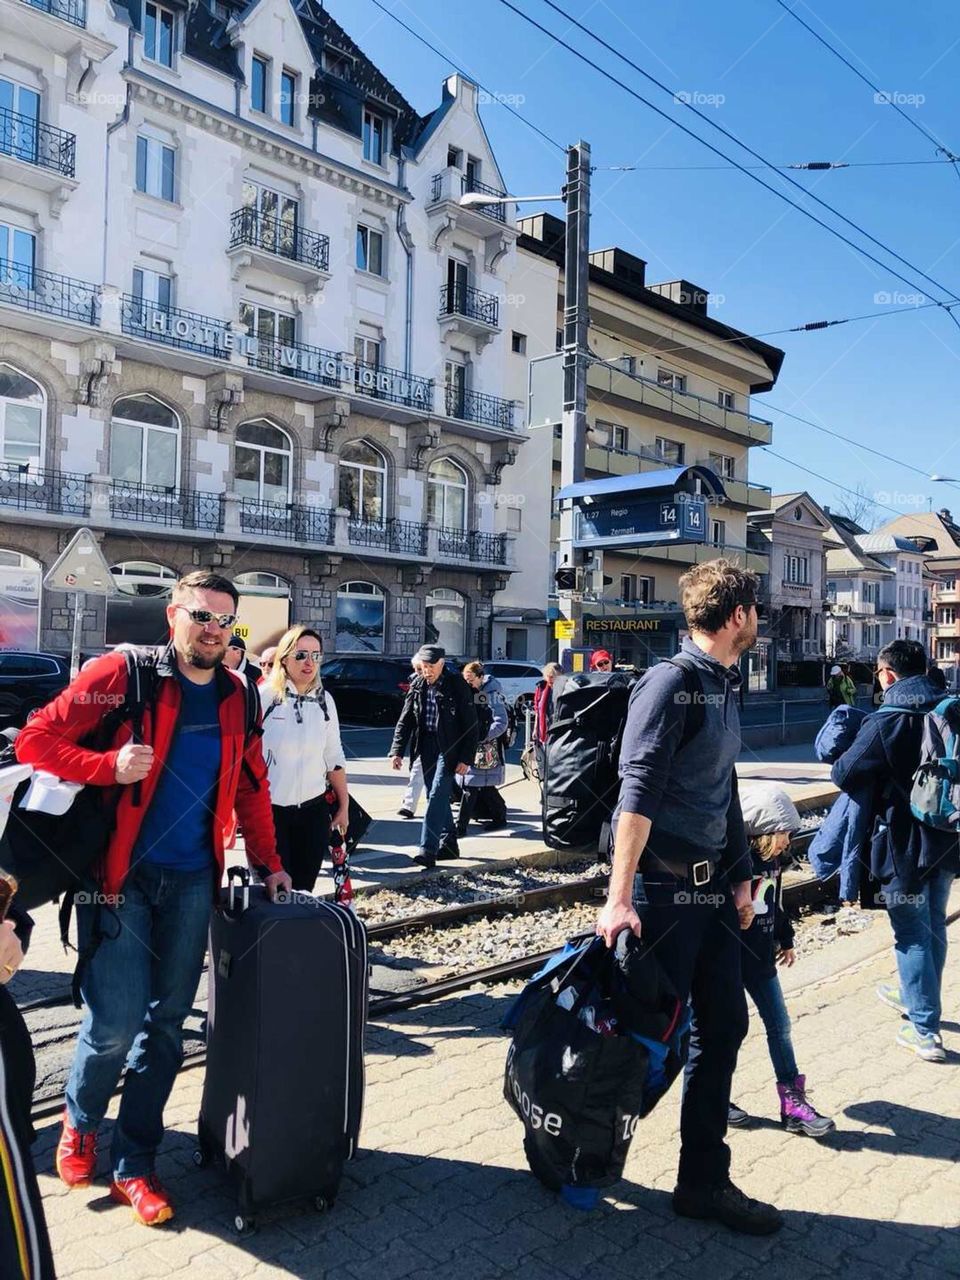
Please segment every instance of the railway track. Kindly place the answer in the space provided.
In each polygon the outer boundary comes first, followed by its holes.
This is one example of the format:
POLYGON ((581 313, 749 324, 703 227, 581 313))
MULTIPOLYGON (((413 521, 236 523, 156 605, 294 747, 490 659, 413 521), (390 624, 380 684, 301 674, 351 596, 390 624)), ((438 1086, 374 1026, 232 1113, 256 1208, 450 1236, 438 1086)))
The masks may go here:
MULTIPOLYGON (((607 877, 600 874, 573 881, 431 910, 369 926, 368 939, 379 946, 417 931, 443 928, 509 914, 528 914, 603 898, 607 877)), ((477 985, 489 985, 526 978, 539 969, 556 950, 555 946, 514 959, 448 976, 412 989, 375 998, 369 1004, 370 1021, 459 993, 477 985)), ((815 877, 805 876, 784 885, 784 906, 792 912, 829 900, 831 895, 815 877)), ((46 998, 25 1003, 20 1009, 26 1016, 72 1005, 69 990, 46 998)), ((61 1113, 64 1104, 61 1090, 36 1099, 32 1114, 35 1122, 61 1113)), ((40 1032, 55 1037, 38 1046, 38 1053, 74 1039, 79 1013, 71 1026, 40 1032)), ((205 1046, 186 1056, 181 1071, 204 1065, 206 1058, 205 1046)), ((800 854, 815 834, 815 828, 800 833, 793 842, 793 849, 800 854)), ((574 941, 588 937, 589 933, 574 934, 574 941)))

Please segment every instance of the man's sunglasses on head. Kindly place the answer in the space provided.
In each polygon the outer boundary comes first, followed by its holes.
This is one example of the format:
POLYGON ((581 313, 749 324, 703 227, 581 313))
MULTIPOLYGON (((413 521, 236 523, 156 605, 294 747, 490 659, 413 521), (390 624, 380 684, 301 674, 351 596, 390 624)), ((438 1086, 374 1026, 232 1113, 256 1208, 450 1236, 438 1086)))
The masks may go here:
POLYGON ((206 625, 213 621, 222 629, 230 629, 234 626, 238 615, 234 613, 217 614, 205 609, 191 609, 183 605, 175 606, 187 612, 192 621, 198 625, 206 625))

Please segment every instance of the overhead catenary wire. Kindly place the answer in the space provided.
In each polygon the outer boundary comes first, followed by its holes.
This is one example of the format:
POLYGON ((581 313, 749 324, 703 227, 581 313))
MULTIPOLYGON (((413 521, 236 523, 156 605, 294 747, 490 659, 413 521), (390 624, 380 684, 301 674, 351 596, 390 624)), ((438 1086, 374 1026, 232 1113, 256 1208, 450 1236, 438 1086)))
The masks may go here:
POLYGON ((860 168, 924 166, 954 164, 953 159, 949 155, 938 158, 864 161, 816 161, 783 163, 747 164, 688 165, 684 164, 670 165, 618 164, 594 166, 592 172, 678 172, 735 171, 739 168, 748 171, 822 171, 860 168))
POLYGON ((460 73, 476 83, 478 88, 490 96, 491 100, 501 106, 552 146, 565 153, 566 146, 551 136, 495 93, 478 82, 473 74, 465 70, 413 28, 406 23, 392 10, 379 0, 371 0, 375 7, 398 23, 403 29, 460 73))
POLYGON ((885 510, 896 516, 913 513, 904 512, 885 503, 867 497, 861 491, 853 490, 839 483, 834 479, 827 477, 765 445, 761 446, 765 452, 783 462, 820 480, 836 490, 862 500, 866 499, 874 507, 885 510))
MULTIPOLYGON (((796 202, 786 193, 772 186, 756 173, 747 169, 716 146, 660 108, 632 87, 519 8, 509 0, 498 0, 501 4, 666 121, 723 159, 731 163, 747 176, 858 253, 913 289, 919 289, 918 284, 809 210, 796 202)), ((788 175, 783 175, 788 182, 878 246, 886 253, 929 281, 952 301, 960 301, 957 294, 935 280, 827 203, 809 192, 788 175)), ((550 0, 543 1, 572 24, 659 87, 676 99, 676 95, 650 75, 550 0)), ((692 104, 683 103, 702 120, 721 131, 734 142, 756 158, 767 163, 764 157, 698 111, 692 104)), ((960 328, 960 321, 948 310, 952 321, 960 328)))
MULTIPOLYGON (((942 162, 949 163, 955 166, 960 157, 947 147, 945 143, 928 130, 919 119, 903 110, 902 106, 886 91, 882 90, 847 57, 811 25, 803 19, 797 11, 783 0, 773 0, 777 5, 807 31, 823 46, 837 58, 864 83, 874 91, 875 99, 883 105, 889 105, 912 127, 934 145, 943 158, 942 162)), ((935 163, 938 161, 928 161, 924 163, 935 163)))

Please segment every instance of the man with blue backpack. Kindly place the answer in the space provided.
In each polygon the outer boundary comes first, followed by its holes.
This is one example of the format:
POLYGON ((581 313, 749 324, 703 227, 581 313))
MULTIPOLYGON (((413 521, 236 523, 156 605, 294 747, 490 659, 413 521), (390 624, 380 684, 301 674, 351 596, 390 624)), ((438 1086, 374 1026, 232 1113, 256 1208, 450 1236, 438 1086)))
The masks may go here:
POLYGON ((875 899, 887 909, 893 931, 899 983, 879 986, 877 996, 904 1017, 896 1042, 926 1061, 943 1062, 946 1056, 940 1033, 942 977, 947 950, 946 911, 952 885, 960 869, 960 698, 950 697, 928 677, 926 652, 920 642, 902 639, 891 642, 878 653, 876 674, 883 692, 883 705, 863 723, 852 745, 833 763, 832 780, 847 794, 867 789, 871 798, 869 846, 862 849, 862 860, 878 888, 875 899))

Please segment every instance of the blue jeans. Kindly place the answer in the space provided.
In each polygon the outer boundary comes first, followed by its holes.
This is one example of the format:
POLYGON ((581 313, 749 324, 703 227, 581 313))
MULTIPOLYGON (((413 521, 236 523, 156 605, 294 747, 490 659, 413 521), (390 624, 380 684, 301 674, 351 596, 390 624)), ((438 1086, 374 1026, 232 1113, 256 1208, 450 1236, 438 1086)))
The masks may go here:
MULTIPOLYGON (((125 1064, 127 1068, 112 1146, 112 1166, 116 1177, 145 1176, 151 1172, 163 1134, 163 1112, 183 1058, 182 1026, 195 998, 205 954, 213 891, 213 868, 181 873, 143 861, 129 875, 117 905, 101 909, 101 927, 105 936, 86 968, 81 988, 86 1010, 65 1095, 70 1125, 85 1133, 98 1129, 125 1064)), ((90 937, 96 906, 82 903, 77 908, 80 949, 90 937)))
POLYGON ((725 1142, 731 1083, 741 1042, 747 1032, 748 1018, 741 973, 741 948, 737 915, 725 877, 715 876, 707 885, 693 886, 686 877, 677 877, 665 870, 642 874, 641 893, 635 905, 642 924, 642 936, 652 948, 682 1001, 691 1000, 693 1021, 680 1116, 681 1145, 678 1181, 686 1186, 713 1187, 723 1185, 729 1177, 730 1151, 725 1142))
POLYGON ((791 1025, 779 979, 776 974, 772 977, 756 977, 749 972, 748 966, 744 964, 744 984, 756 1007, 765 1027, 769 1052, 774 1069, 777 1083, 792 1085, 799 1073, 794 1053, 790 1031, 791 1025))
POLYGON ((455 827, 451 806, 451 798, 455 775, 438 751, 435 739, 427 738, 420 754, 424 782, 428 798, 421 831, 420 846, 426 853, 435 855, 445 839, 455 839, 455 827))
POLYGON ((954 878, 953 871, 939 871, 921 884, 915 893, 907 894, 892 890, 885 890, 886 904, 895 939, 894 948, 898 967, 901 996, 908 1009, 910 1020, 918 1031, 925 1034, 939 1033, 941 1014, 941 984, 947 950, 946 909, 954 878))

